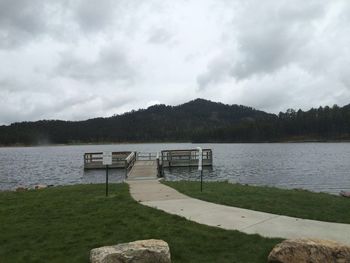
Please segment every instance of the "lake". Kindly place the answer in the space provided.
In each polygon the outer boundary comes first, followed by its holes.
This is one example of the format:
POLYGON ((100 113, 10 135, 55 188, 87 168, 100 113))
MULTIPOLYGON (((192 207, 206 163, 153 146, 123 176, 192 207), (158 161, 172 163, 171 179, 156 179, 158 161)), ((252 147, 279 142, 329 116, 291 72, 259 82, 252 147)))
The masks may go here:
MULTIPOLYGON (((0 148, 0 190, 7 190, 14 189, 19 186, 32 186, 37 184, 62 185, 84 183, 102 183, 105 179, 105 172, 101 170, 93 171, 83 171, 83 156, 84 152, 109 151, 122 151, 126 150, 146 152, 154 152, 167 149, 179 149, 194 148, 198 146, 213 149, 214 163, 212 168, 204 169, 203 176, 206 181, 221 181, 226 180, 243 184, 276 186, 282 188, 300 188, 318 192, 327 192, 337 194, 341 190, 350 190, 350 143, 291 143, 261 144, 224 144, 156 143, 154 144, 130 144, 98 145, 29 147, 18 147, 0 148)), ((175 168, 165 171, 166 180, 199 180, 199 174, 196 168, 175 168)), ((110 170, 110 182, 119 182, 124 180, 124 170, 110 170)))

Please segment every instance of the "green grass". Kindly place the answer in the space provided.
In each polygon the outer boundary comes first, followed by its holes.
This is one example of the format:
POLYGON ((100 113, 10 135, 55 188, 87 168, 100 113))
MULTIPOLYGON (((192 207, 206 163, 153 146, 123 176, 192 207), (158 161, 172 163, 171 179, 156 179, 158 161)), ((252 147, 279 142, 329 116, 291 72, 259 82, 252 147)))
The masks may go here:
POLYGON ((215 203, 277 214, 309 219, 342 223, 350 223, 350 199, 345 198, 324 193, 315 193, 303 190, 288 190, 269 187, 251 186, 236 184, 232 184, 225 182, 216 182, 204 183, 203 192, 200 192, 200 184, 197 182, 182 181, 178 182, 162 182, 165 184, 174 188, 183 193, 192 197, 215 203))
POLYGON ((161 211, 140 205, 130 197, 127 184, 111 185, 110 197, 104 197, 104 185, 82 185, 58 187, 35 191, 21 192, 0 192, 0 262, 88 262, 89 252, 92 248, 143 239, 157 238, 167 241, 170 246, 173 262, 185 263, 190 262, 241 262, 266 262, 267 255, 274 245, 281 240, 264 238, 257 235, 248 235, 235 231, 228 231, 191 222, 177 216, 167 214, 161 211))

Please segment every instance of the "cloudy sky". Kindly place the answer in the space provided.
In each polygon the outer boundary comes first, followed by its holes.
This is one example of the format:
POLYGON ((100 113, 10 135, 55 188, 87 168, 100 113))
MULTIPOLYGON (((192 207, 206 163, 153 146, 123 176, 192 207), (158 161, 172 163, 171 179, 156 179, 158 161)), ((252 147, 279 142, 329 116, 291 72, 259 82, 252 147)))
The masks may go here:
POLYGON ((99 116, 107 116, 160 103, 175 105, 199 97, 231 104, 241 104, 272 112, 284 111, 289 108, 307 109, 321 105, 344 105, 350 103, 350 0, 329 1, 323 0, 265 0, 146 0, 0 0, 0 124, 7 124, 17 121, 49 119, 79 120, 99 116))

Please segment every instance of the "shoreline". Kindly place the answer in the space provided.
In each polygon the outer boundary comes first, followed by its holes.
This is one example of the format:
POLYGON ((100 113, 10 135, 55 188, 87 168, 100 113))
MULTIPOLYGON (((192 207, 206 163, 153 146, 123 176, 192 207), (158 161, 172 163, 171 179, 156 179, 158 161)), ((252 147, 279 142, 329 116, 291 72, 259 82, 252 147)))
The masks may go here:
POLYGON ((299 144, 308 143, 350 143, 350 139, 348 140, 313 140, 293 140, 271 141, 266 141, 244 142, 245 141, 237 142, 226 142, 214 141, 202 142, 180 141, 167 141, 161 142, 163 141, 143 142, 106 142, 98 143, 100 142, 82 143, 77 143, 55 144, 43 144, 37 145, 39 144, 27 145, 23 144, 5 145, 0 145, 0 148, 19 148, 42 147, 49 147, 72 146, 87 146, 92 145, 90 146, 99 145, 119 145, 142 144, 184 144, 182 143, 191 144, 296 144, 301 143, 299 144))
MULTIPOLYGON (((305 188, 285 187, 281 187, 273 185, 263 184, 256 184, 252 183, 246 184, 228 180, 217 180, 213 181, 204 181, 204 183, 211 184, 211 183, 215 184, 226 183, 232 185, 261 189, 272 189, 282 191, 289 191, 306 192, 312 194, 325 194, 331 196, 341 196, 341 191, 348 192, 348 189, 342 190, 337 191, 339 192, 323 191, 313 190, 305 188)), ((71 186, 78 185, 84 186, 85 185, 93 185, 104 184, 101 182, 90 183, 86 182, 80 182, 51 184, 47 184, 38 182, 34 184, 18 184, 14 187, 6 189, 0 189, 0 193, 9 192, 24 192, 29 191, 46 188, 71 186)), ((169 184, 181 182, 198 183, 201 181, 197 180, 167 180, 164 176, 162 181, 166 184, 169 183, 169 184)), ((122 180, 120 181, 116 181, 109 184, 121 184, 126 181, 122 180)))

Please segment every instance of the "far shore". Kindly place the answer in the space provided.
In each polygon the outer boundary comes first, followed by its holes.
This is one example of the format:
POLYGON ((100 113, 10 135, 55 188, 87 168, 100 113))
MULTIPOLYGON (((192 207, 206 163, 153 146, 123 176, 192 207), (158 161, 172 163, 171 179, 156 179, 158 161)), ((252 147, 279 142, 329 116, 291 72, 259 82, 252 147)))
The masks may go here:
POLYGON ((292 140, 270 141, 256 141, 248 142, 244 141, 232 142, 210 141, 206 142, 206 141, 201 142, 181 141, 156 141, 148 142, 150 141, 139 142, 141 141, 133 142, 104 142, 78 143, 46 144, 30 144, 32 145, 24 144, 0 145, 0 148, 10 148, 33 147, 41 147, 64 146, 75 146, 98 145, 119 145, 142 144, 178 144, 182 143, 195 144, 278 144, 301 143, 350 143, 350 139, 342 140, 337 140, 315 139, 309 139, 305 140, 292 140))

